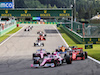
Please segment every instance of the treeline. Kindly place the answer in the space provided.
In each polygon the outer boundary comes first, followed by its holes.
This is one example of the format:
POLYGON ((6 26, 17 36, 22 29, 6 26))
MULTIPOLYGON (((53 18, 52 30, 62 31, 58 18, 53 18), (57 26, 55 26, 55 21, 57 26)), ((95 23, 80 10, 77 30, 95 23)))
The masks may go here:
MULTIPOLYGON (((15 0, 15 8, 70 8, 71 3, 73 6, 74 2, 73 1, 75 0, 15 0)), ((85 19, 89 19, 93 16, 97 14, 97 12, 100 12, 100 0, 76 0, 76 9, 77 13, 76 14, 78 19, 83 19, 81 18, 85 19)), ((0 2, 8 2, 13 0, 0 0, 0 2)))

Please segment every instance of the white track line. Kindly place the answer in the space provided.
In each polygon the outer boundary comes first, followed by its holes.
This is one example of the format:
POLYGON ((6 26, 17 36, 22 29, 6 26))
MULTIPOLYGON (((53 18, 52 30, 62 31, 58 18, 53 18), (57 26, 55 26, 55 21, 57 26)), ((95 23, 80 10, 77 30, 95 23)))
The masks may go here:
MULTIPOLYGON (((65 39, 61 36, 61 34, 55 26, 53 26, 56 30, 62 39, 68 48, 70 46, 66 43, 65 39)), ((89 56, 88 57, 88 58, 94 61, 99 64, 100 64, 100 61, 97 60, 89 56)))
POLYGON ((88 58, 98 63, 99 65, 100 63, 100 61, 97 60, 89 56, 88 57, 88 58))
POLYGON ((64 38, 63 38, 61 34, 55 26, 53 26, 56 30, 61 38, 63 40, 67 47, 69 47, 69 46, 66 42, 64 38))
POLYGON ((25 26, 18 31, 10 36, 0 44, 0 47, 2 45, 12 37, 22 30, 23 29, 25 28, 25 26))

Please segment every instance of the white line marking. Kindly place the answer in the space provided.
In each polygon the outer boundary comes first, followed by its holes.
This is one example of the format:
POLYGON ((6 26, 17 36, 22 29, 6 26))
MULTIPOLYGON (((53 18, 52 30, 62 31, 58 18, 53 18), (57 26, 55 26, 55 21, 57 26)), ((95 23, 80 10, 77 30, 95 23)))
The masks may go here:
POLYGON ((56 30, 60 36, 62 40, 63 40, 67 47, 69 47, 69 46, 65 40, 62 36, 61 34, 55 26, 53 26, 56 30))
POLYGON ((2 45, 12 37, 22 30, 23 29, 25 28, 25 26, 18 31, 10 36, 0 44, 0 47, 2 45))
MULTIPOLYGON (((61 36, 61 34, 56 27, 53 26, 57 31, 60 36, 68 48, 70 46, 66 43, 65 39, 61 36)), ((100 64, 100 61, 97 60, 89 56, 88 57, 88 58, 99 64, 100 64)))
POLYGON ((100 61, 97 60, 89 56, 88 57, 88 58, 98 63, 99 65, 100 63, 100 61))

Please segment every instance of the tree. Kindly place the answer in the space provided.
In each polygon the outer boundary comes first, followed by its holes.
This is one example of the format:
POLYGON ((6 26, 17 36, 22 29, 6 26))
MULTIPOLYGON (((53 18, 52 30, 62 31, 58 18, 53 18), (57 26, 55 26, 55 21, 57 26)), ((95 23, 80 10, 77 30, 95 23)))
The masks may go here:
POLYGON ((13 0, 0 0, 0 2, 11 2, 13 0))
POLYGON ((15 8, 27 8, 27 7, 24 2, 24 0, 15 0, 15 8))
POLYGON ((28 8, 43 8, 45 6, 42 4, 37 0, 27 0, 29 1, 25 0, 24 1, 28 8))
POLYGON ((52 8, 50 4, 48 4, 48 8, 52 8))
POLYGON ((85 10, 84 7, 81 7, 79 10, 78 17, 79 15, 79 19, 84 18, 85 14, 85 10))
MULTIPOLYGON (((69 8, 71 4, 74 5, 73 1, 75 0, 15 0, 15 8, 65 8, 63 7, 67 8, 68 7, 69 8)), ((97 11, 100 13, 100 0, 76 0, 76 11, 78 14, 77 13, 77 18, 88 18, 88 19, 92 17, 94 15, 96 15, 97 11)), ((0 2, 10 2, 13 0, 0 0, 0 2)))
POLYGON ((54 4, 53 8, 57 8, 56 4, 55 6, 54 4))

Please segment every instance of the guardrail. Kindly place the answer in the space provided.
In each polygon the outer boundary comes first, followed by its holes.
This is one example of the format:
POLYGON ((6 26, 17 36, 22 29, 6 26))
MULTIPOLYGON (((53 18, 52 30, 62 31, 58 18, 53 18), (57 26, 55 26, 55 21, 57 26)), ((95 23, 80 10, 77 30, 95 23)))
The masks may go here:
POLYGON ((27 21, 25 22, 17 22, 17 24, 57 24, 61 22, 42 22, 44 23, 36 22, 27 21))
POLYGON ((91 37, 84 37, 77 33, 78 32, 73 31, 64 24, 57 24, 57 28, 58 27, 60 26, 65 32, 79 43, 82 44, 100 44, 100 38, 96 37, 95 38, 91 37))
POLYGON ((7 33, 15 28, 16 28, 16 21, 15 20, 11 20, 9 21, 1 21, 0 24, 1 22, 0 27, 0 37, 7 33))

